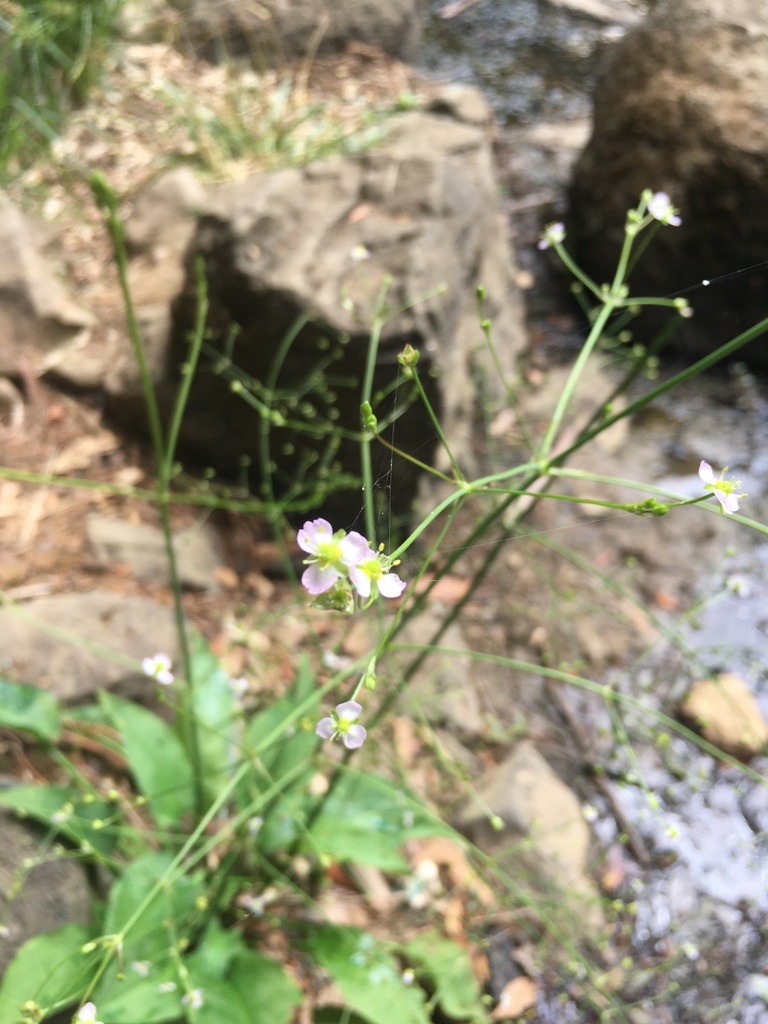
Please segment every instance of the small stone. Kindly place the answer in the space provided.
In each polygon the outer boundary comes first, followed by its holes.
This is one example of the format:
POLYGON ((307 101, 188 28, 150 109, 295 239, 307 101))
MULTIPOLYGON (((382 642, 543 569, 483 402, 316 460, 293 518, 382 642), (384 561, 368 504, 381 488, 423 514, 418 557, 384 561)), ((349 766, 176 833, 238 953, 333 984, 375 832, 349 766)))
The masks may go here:
POLYGON ((734 673, 723 673, 712 679, 699 681, 693 684, 679 707, 681 716, 693 722, 695 727, 705 739, 727 753, 744 761, 761 753, 768 742, 768 726, 753 695, 742 680, 734 673))
MULTIPOLYGON (((168 565, 164 539, 161 530, 148 524, 132 524, 116 518, 93 514, 86 518, 86 534, 89 545, 100 562, 107 566, 117 563, 128 563, 136 577, 163 583, 168 582, 168 565)), ((181 530, 173 536, 180 583, 187 588, 211 591, 226 585, 221 574, 226 568, 216 533, 209 525, 181 530)))

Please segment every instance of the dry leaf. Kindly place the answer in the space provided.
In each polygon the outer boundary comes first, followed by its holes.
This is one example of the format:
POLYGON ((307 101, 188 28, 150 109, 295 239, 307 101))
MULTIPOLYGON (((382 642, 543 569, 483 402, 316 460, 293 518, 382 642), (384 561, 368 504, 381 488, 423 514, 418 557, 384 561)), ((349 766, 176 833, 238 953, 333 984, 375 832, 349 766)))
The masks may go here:
POLYGON ((347 217, 347 222, 351 224, 357 223, 365 219, 371 214, 373 207, 368 203, 360 203, 351 210, 347 217))
POLYGON ((502 991, 499 1003, 491 1014, 491 1020, 513 1020, 535 1006, 538 991, 537 986, 530 978, 521 975, 507 983, 502 991))
POLYGON ((102 431, 97 434, 83 437, 64 448, 55 459, 52 469, 53 473, 63 475, 87 468, 97 456, 117 450, 120 445, 119 439, 110 431, 102 431))
POLYGON ((231 567, 225 566, 220 566, 213 570, 212 576, 217 583, 225 590, 235 590, 239 585, 239 579, 237 574, 231 567))
POLYGON ((495 901, 494 893, 487 884, 483 882, 471 866, 460 847, 451 840, 444 837, 431 837, 421 840, 413 840, 408 845, 409 856, 414 867, 423 861, 430 860, 447 868, 453 886, 463 886, 474 894, 483 906, 490 907, 495 901))
MULTIPOLYGON (((448 605, 455 604, 467 594, 470 586, 470 580, 450 575, 445 575, 436 582, 430 591, 428 597, 429 601, 441 602, 448 605)), ((422 578, 416 588, 417 593, 423 592, 431 584, 431 580, 422 578)))

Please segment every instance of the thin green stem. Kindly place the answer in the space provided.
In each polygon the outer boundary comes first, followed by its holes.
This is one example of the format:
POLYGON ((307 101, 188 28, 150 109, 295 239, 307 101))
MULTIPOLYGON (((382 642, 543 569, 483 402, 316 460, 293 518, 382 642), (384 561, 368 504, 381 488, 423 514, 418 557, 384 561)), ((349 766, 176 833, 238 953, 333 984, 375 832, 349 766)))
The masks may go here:
POLYGON ((464 476, 457 462, 430 401, 422 384, 416 366, 410 368, 411 377, 439 439, 452 465, 455 482, 460 483, 464 482, 464 476))
POLYGON ((605 298, 604 304, 597 317, 570 373, 559 399, 544 437, 539 448, 539 457, 542 463, 547 463, 555 440, 582 373, 602 333, 604 328, 615 308, 616 304, 614 298, 605 298))
MULTIPOLYGON (((391 278, 386 277, 383 282, 376 303, 376 311, 369 338, 367 355, 361 391, 361 405, 370 404, 379 345, 385 321, 383 314, 386 296, 391 284, 391 278)), ((360 437, 361 453, 361 464, 366 531, 369 542, 375 547, 376 531, 375 527, 376 519, 375 500, 370 446, 373 434, 365 429, 360 437)))
MULTIPOLYGON (((167 559, 170 587, 173 597, 175 622, 185 682, 183 706, 178 722, 193 764, 197 813, 203 813, 202 769, 194 710, 194 685, 177 562, 174 546, 169 504, 173 451, 171 436, 175 442, 191 382, 191 374, 184 378, 175 404, 173 419, 167 442, 164 436, 156 393, 146 359, 128 279, 128 260, 123 223, 118 215, 116 193, 98 173, 91 178, 91 187, 104 212, 113 247, 129 333, 140 376, 148 417, 158 476, 155 498, 159 512, 167 559)), ((190 347, 195 361, 200 348, 205 322, 206 294, 203 290, 198 309, 195 334, 190 347)))

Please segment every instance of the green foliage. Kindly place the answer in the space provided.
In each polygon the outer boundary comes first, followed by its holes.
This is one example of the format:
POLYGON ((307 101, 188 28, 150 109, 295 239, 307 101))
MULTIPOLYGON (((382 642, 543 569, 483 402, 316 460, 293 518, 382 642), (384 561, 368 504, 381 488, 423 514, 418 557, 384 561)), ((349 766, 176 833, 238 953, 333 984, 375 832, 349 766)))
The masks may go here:
POLYGON ((428 1024, 430 1017, 426 1008, 424 994, 420 988, 406 984, 394 958, 386 947, 365 932, 328 925, 314 929, 303 944, 314 960, 333 977, 344 997, 345 1003, 370 1024, 428 1024))
POLYGON ((232 769, 237 750, 233 745, 235 721, 238 711, 237 703, 227 674, 213 655, 202 637, 196 634, 192 638, 190 668, 194 685, 192 691, 192 713, 197 725, 198 751, 204 806, 212 803, 232 769))
POLYGON ((401 852, 402 844, 410 839, 434 835, 455 835, 452 830, 403 789, 376 775, 347 770, 342 774, 330 792, 313 824, 307 845, 334 859, 369 864, 386 871, 401 872, 408 869, 401 852))
POLYGON ((54 696, 39 688, 23 684, 13 683, 0 678, 0 726, 30 733, 40 740, 54 742, 59 738, 61 726, 58 704, 54 696))
POLYGON ((101 703, 121 736, 124 755, 133 772, 140 792, 148 799, 151 813, 160 828, 182 824, 184 816, 194 808, 194 794, 192 769, 179 740, 167 724, 156 715, 132 702, 126 701, 106 693, 101 693, 101 703))
POLYGON ((72 1005, 82 999, 92 979, 97 959, 96 950, 83 953, 82 948, 95 937, 94 930, 82 925, 67 925, 53 932, 37 936, 29 940, 19 949, 4 975, 0 992, 0 1024, 19 1024, 21 1007, 31 1000, 41 1007, 72 1005))
POLYGON ((22 785, 6 791, 0 791, 0 805, 15 811, 22 817, 30 817, 49 826, 53 835, 59 834, 78 847, 105 854, 111 851, 115 843, 115 837, 111 826, 115 809, 95 798, 89 793, 84 793, 75 786, 47 785, 22 785))
POLYGON ((6 170, 11 159, 17 156, 26 161, 58 132, 68 111, 85 98, 100 74, 123 0, 24 0, 20 3, 4 0, 0 5, 0 171, 6 170))
POLYGON ((407 960, 419 968, 426 977, 430 990, 434 991, 436 1000, 446 1017, 457 1020, 486 1021, 487 1017, 481 998, 479 986, 466 951, 456 943, 444 937, 436 931, 431 930, 421 934, 404 947, 403 953, 407 960))

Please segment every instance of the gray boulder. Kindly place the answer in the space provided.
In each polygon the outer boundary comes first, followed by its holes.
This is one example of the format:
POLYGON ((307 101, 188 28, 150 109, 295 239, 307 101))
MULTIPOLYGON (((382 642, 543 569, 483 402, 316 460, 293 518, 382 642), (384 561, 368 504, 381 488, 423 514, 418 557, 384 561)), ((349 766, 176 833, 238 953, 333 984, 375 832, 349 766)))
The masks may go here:
POLYGON ((287 59, 341 52, 351 41, 371 45, 401 60, 413 61, 420 43, 425 6, 424 0, 390 0, 385 5, 373 0, 261 0, 257 3, 244 3, 240 0, 172 0, 173 5, 182 12, 182 41, 215 62, 246 55, 259 62, 278 65, 287 59))
POLYGON ((85 865, 53 851, 41 856, 45 835, 43 829, 18 821, 8 811, 0 810, 0 917, 4 930, 0 937, 0 978, 4 973, 16 951, 30 938, 70 924, 88 924, 90 920, 91 892, 85 865), (23 886, 17 891, 18 884, 23 877, 23 886), (34 865, 28 870, 28 864, 35 861, 34 865))
MULTIPOLYGON (((764 261, 768 245, 768 120, 765 113, 768 90, 768 5, 747 0, 661 0, 643 22, 614 47, 596 85, 593 135, 577 165, 570 191, 570 238, 579 262, 600 282, 612 280, 622 239, 626 210, 635 205, 643 188, 666 191, 682 212, 682 227, 662 229, 632 276, 632 293, 664 295, 764 261)), ((699 290, 689 297, 695 313, 675 338, 687 352, 703 355, 767 314, 764 273, 718 282, 717 288, 699 290), (740 312, 734 323, 733 308, 740 312)), ((768 345, 760 338, 745 350, 746 357, 768 363, 768 345)))
MULTIPOLYGON (((204 357, 194 382, 180 438, 182 457, 239 476, 243 463, 252 463, 251 483, 259 482, 263 451, 258 406, 272 397, 284 424, 272 423, 269 438, 270 471, 279 490, 293 488, 307 472, 329 479, 326 509, 360 510, 359 484, 333 482, 335 473, 355 474, 359 471, 360 386, 366 362, 371 325, 384 295, 385 315, 374 378, 375 411, 381 423, 395 417, 385 436, 426 463, 436 452, 435 430, 399 369, 396 355, 409 343, 421 352, 420 373, 456 456, 469 473, 473 471, 470 429, 479 403, 501 393, 478 323, 475 293, 479 283, 489 292, 486 314, 494 319, 494 342, 508 374, 524 341, 522 310, 497 192, 486 128, 423 111, 399 116, 385 141, 377 149, 352 156, 338 156, 300 168, 261 173, 213 191, 187 250, 184 287, 173 305, 171 348, 152 357, 161 404, 167 412, 178 384, 197 305, 196 261, 205 259, 210 307, 204 357), (231 392, 232 374, 250 385, 252 404, 231 392), (283 339, 298 326, 295 340, 281 355, 279 374, 271 375, 283 339), (337 442, 330 433, 336 426, 347 433, 337 442)), ((421 474, 415 465, 395 456, 393 481, 387 476, 394 462, 388 449, 374 444, 375 473, 385 486, 394 485, 386 500, 397 513, 408 511, 421 474)), ((115 365, 109 376, 110 411, 117 420, 136 425, 141 401, 135 379, 115 365)))
POLYGON ((86 343, 93 317, 76 305, 41 254, 33 238, 34 228, 14 206, 4 193, 0 190, 0 374, 16 374, 22 364, 39 373, 63 360, 70 347, 86 343))

